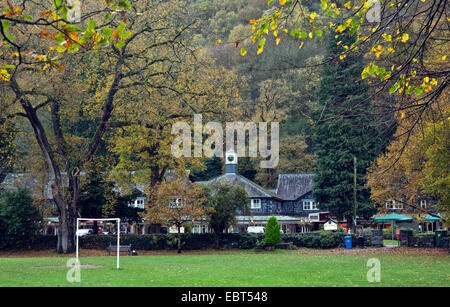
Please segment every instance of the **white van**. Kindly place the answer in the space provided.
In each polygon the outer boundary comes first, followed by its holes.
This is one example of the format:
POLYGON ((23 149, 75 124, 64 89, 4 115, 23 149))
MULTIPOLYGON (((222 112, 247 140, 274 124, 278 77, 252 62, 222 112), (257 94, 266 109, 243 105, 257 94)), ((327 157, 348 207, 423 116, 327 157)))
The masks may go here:
POLYGON ((77 232, 78 237, 79 236, 83 236, 86 235, 94 233, 93 232, 93 230, 91 229, 79 229, 77 232))
POLYGON ((247 232, 250 233, 265 233, 265 227, 259 226, 250 226, 247 228, 247 232))

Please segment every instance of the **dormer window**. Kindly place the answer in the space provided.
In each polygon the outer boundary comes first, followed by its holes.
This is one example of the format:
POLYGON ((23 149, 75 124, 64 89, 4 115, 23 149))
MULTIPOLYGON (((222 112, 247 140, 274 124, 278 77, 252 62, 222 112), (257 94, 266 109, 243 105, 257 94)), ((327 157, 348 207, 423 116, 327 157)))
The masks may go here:
POLYGON ((251 209, 261 209, 261 200, 259 199, 251 199, 251 209))
POLYGON ((140 198, 136 199, 127 205, 130 207, 143 209, 144 207, 145 202, 145 198, 140 198))
POLYGON ((180 198, 178 198, 176 199, 170 203, 170 207, 173 209, 181 208, 183 206, 182 201, 182 199, 180 198))
POLYGON ((303 210, 317 210, 317 203, 313 201, 304 201, 303 204, 303 210))

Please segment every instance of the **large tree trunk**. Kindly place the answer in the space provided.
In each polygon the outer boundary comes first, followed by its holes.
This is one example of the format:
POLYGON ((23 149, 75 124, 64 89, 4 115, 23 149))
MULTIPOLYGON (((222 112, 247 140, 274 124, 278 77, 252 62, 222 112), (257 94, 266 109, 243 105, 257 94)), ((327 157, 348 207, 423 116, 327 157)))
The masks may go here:
POLYGON ((75 252, 75 239, 77 212, 76 208, 76 204, 78 200, 79 193, 78 184, 78 177, 76 176, 69 175, 70 188, 71 192, 71 200, 67 200, 67 195, 63 196, 64 191, 61 187, 53 191, 54 199, 57 205, 58 209, 59 216, 58 237, 57 252, 67 254, 75 252))
POLYGON ((60 220, 58 228, 58 235, 57 252, 66 254, 74 252, 75 248, 75 233, 74 228, 75 230, 74 220, 67 216, 66 211, 61 213, 59 219, 60 220))

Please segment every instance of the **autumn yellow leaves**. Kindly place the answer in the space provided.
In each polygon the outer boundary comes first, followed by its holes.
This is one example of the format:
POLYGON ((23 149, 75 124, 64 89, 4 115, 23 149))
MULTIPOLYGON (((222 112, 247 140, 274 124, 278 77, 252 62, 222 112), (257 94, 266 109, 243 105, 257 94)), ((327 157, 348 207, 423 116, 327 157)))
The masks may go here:
MULTIPOLYGON (((22 6, 16 8, 11 1, 6 0, 7 6, 0 11, 0 33, 2 37, 2 55, 10 54, 9 63, 0 63, 0 80, 9 81, 11 72, 19 65, 28 64, 40 66, 44 70, 50 70, 54 68, 65 70, 58 60, 58 53, 74 53, 83 48, 90 48, 97 49, 100 45, 115 44, 117 48, 123 47, 124 41, 131 36, 131 32, 126 30, 127 14, 126 10, 132 8, 128 0, 105 0, 101 2, 107 7, 102 7, 100 2, 98 8, 86 14, 83 18, 86 22, 82 24, 80 19, 73 22, 71 15, 74 9, 73 2, 59 0, 51 1, 50 7, 28 5, 26 11, 34 17, 25 14, 25 0, 22 6), (30 33, 34 38, 34 33, 42 42, 41 47, 36 50, 21 45, 17 39, 18 33, 30 33), (111 20, 113 14, 117 14, 123 20, 116 28, 107 24, 111 20), (107 23, 100 27, 95 23, 102 20, 107 23), (7 49, 16 49, 8 53, 7 49), (10 25, 14 25, 14 29, 10 29, 10 25), (46 39, 49 43, 45 44, 46 39)), ((82 12, 77 12, 78 16, 82 12)))

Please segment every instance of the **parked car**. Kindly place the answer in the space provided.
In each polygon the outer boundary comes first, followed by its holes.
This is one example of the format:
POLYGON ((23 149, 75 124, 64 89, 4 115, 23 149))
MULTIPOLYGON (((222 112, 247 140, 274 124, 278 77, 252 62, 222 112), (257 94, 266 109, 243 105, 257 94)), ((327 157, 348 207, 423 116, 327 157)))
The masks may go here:
POLYGON ((250 233, 265 233, 265 227, 259 226, 250 226, 247 228, 247 232, 250 233))
POLYGON ((91 229, 80 229, 77 231, 77 235, 79 236, 83 236, 88 235, 93 233, 93 230, 91 229))

